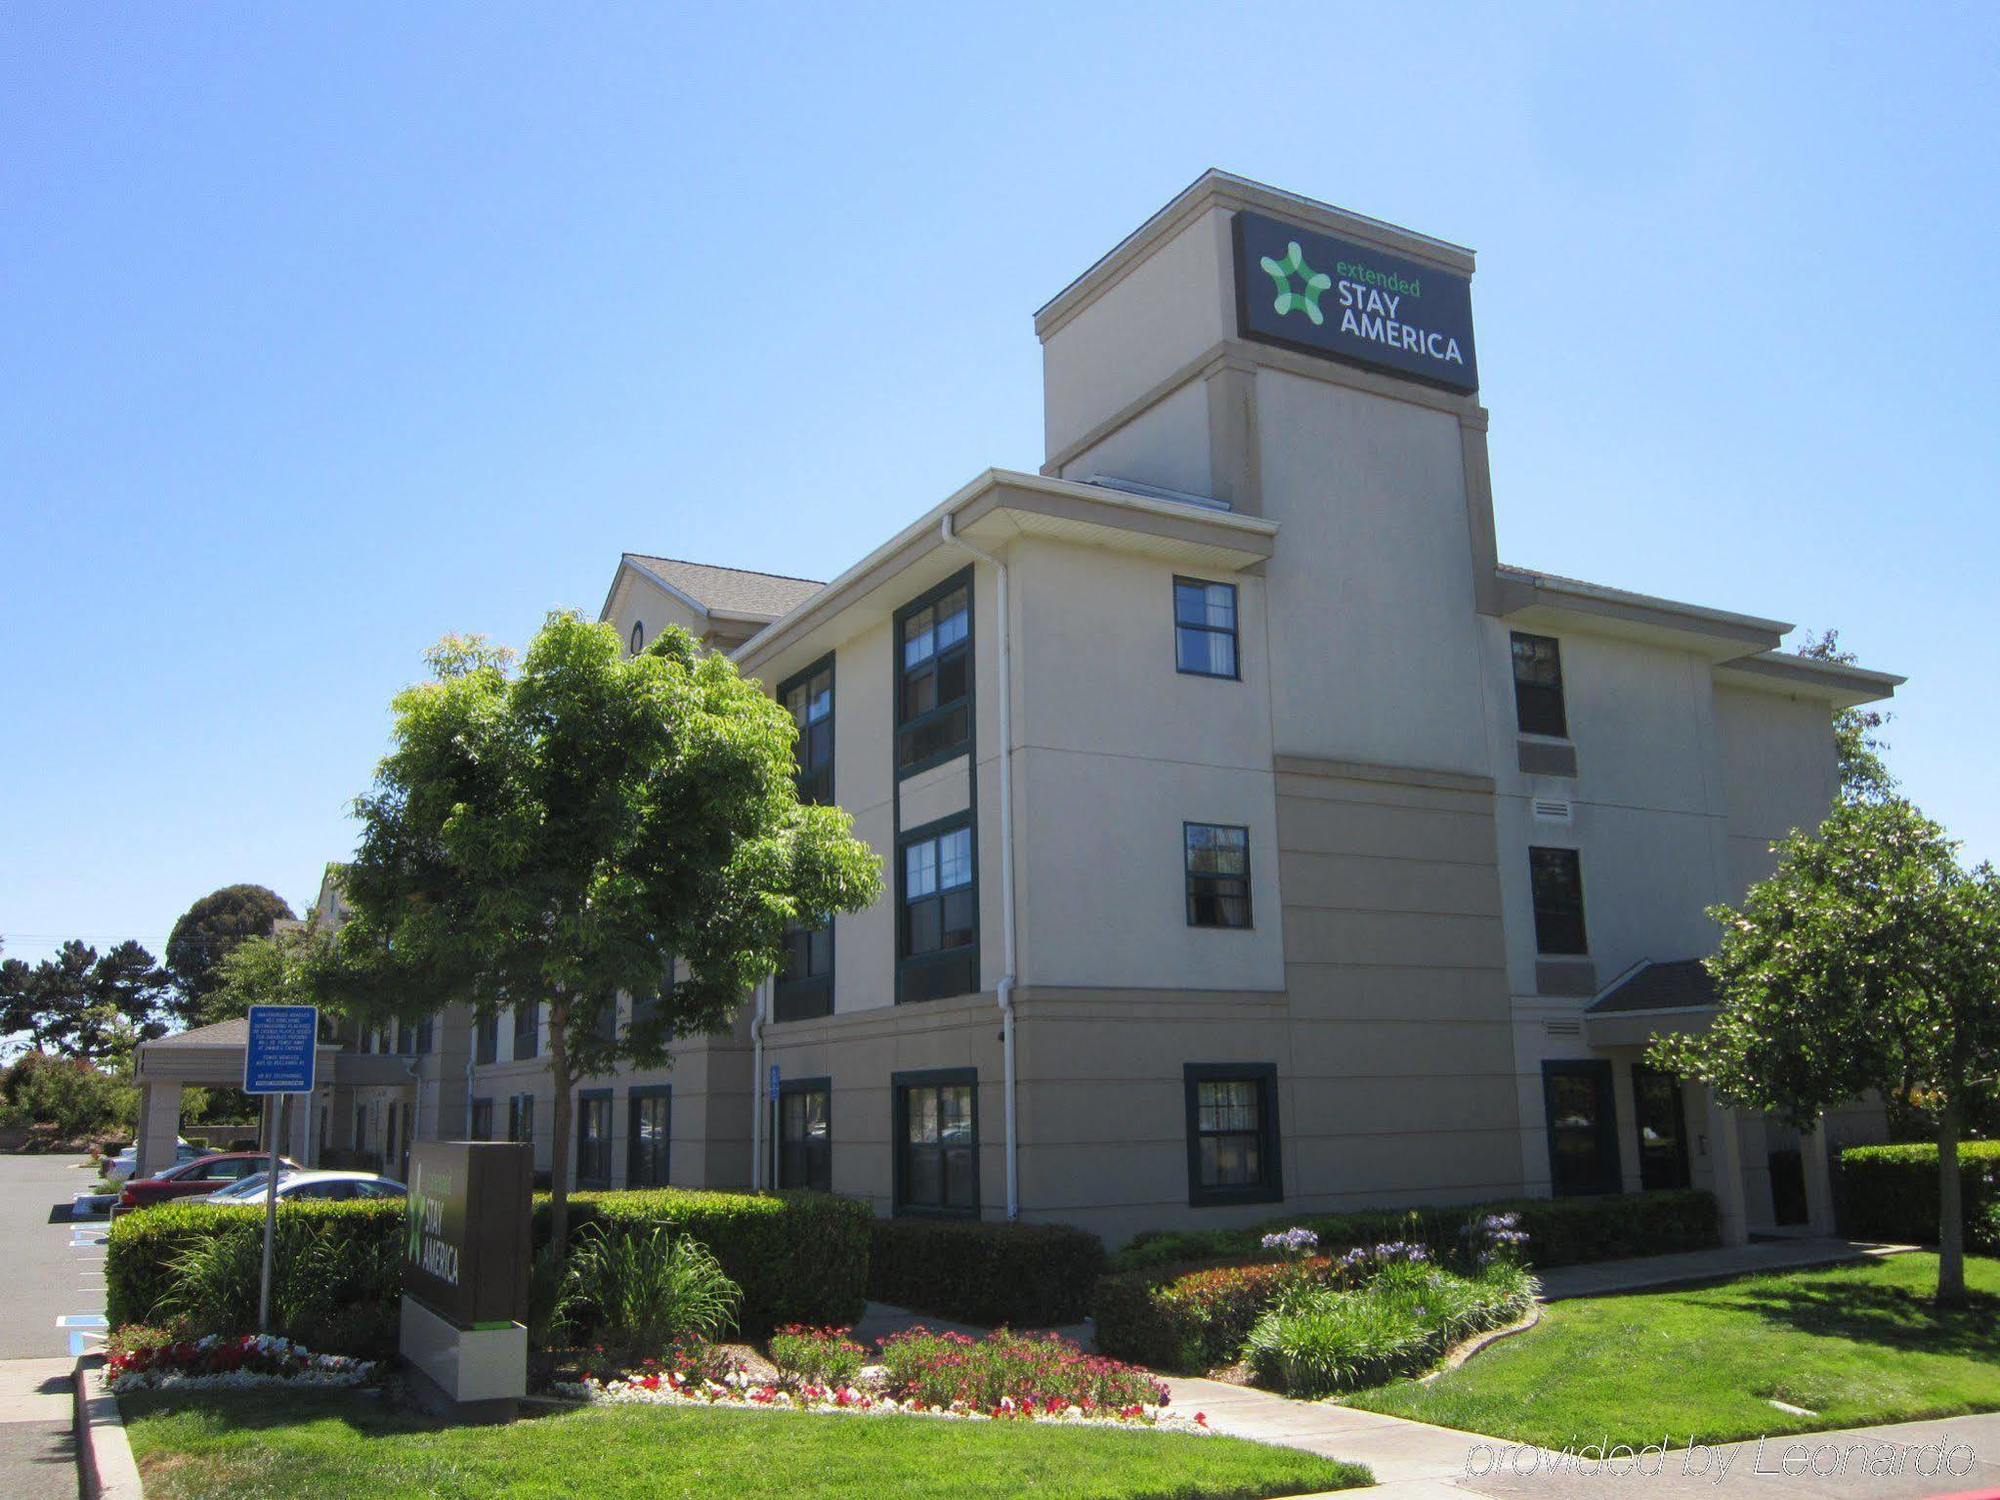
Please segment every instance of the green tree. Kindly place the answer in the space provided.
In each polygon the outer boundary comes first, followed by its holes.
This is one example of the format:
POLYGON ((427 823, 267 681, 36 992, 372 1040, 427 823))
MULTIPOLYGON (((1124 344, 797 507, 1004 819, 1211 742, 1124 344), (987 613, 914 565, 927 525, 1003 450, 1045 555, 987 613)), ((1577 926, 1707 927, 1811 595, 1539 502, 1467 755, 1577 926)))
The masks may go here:
POLYGON ((142 945, 128 939, 102 954, 78 939, 64 943, 54 958, 32 965, 16 959, 0 962, 0 1026, 9 1034, 27 1034, 35 1048, 95 1062, 109 1058, 122 1046, 163 1035, 167 1028, 160 1012, 168 990, 168 977, 142 945))
POLYGON ((1731 1105, 1775 1112, 1803 1131, 1815 1128, 1823 1111, 1866 1094, 1920 1091, 1936 1103, 1940 1177, 1939 1302, 1964 1301, 1963 1224, 1958 1149, 1965 1112, 2000 1072, 2000 879, 1989 864, 1965 870, 1943 829, 1901 798, 1843 801, 1815 833, 1795 832, 1779 845, 1780 865, 1770 878, 1751 887, 1741 908, 1711 908, 1724 933, 1707 966, 1723 998, 1718 1016, 1704 1036, 1655 1037, 1648 1055, 1655 1065, 1704 1081, 1731 1105))
POLYGON ((254 883, 225 886, 199 899, 176 921, 168 940, 164 960, 177 990, 174 1011, 185 1027, 207 1024, 211 1019, 203 1004, 219 983, 221 963, 237 945, 251 937, 269 936, 279 921, 295 917, 291 907, 271 889, 254 883))
POLYGON ((214 985, 203 1000, 201 1015, 202 1024, 246 1016, 252 1005, 285 1005, 316 1004, 318 969, 314 951, 320 941, 317 929, 310 924, 279 929, 268 935, 249 938, 234 946, 215 969, 214 985))
POLYGON ((341 878, 352 914, 318 959, 320 993, 359 1020, 412 1019, 459 1001, 483 1018, 515 1004, 547 1004, 554 1092, 552 1233, 559 1255, 566 1247, 573 1083, 622 1059, 643 1067, 665 1065, 676 1037, 727 1029, 748 991, 778 965, 785 923, 864 908, 880 894, 880 863, 839 809, 800 804, 794 786, 793 719, 721 655, 702 652, 686 632, 665 629, 642 655, 627 658, 612 627, 552 613, 520 662, 477 638, 448 637, 427 655, 433 677, 394 699, 393 747, 356 810, 363 827, 356 856, 341 878), (620 992, 650 1000, 620 1029, 607 1023, 620 992), (667 967, 676 955, 688 973, 674 982, 667 967))
MULTIPOLYGON (((1881 734, 1890 717, 1880 709, 1855 707, 1837 710, 1832 721, 1840 778, 1840 801, 1877 804, 1896 795, 1898 781, 1888 769, 1884 756, 1888 744, 1881 734)), ((1797 654, 1811 659, 1845 665, 1855 664, 1857 655, 1840 647, 1836 630, 1827 630, 1815 637, 1810 634, 1797 654)))

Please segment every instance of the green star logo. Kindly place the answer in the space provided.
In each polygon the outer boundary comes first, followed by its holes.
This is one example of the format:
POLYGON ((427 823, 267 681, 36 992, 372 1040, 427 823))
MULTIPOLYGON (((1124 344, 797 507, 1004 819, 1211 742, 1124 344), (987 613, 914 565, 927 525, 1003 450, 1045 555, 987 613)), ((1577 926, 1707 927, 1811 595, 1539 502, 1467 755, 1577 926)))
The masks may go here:
POLYGON ((1264 256, 1260 261, 1261 267, 1272 279, 1276 288, 1274 310, 1282 316, 1296 309, 1303 311, 1313 324, 1322 325, 1325 319, 1318 302, 1320 294, 1332 286, 1331 278, 1324 273, 1312 271, 1305 263, 1300 245, 1296 241, 1287 243, 1287 256, 1280 262, 1264 256), (1299 284, 1295 291, 1293 283, 1295 276, 1299 284))

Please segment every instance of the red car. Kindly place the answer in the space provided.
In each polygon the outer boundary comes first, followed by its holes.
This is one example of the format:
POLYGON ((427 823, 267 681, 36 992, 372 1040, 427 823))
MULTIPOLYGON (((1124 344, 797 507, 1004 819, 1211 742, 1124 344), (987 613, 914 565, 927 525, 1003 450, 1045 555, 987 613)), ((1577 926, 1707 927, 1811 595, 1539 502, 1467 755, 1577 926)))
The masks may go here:
MULTIPOLYGON (((121 1209, 143 1207, 181 1197, 203 1196, 220 1190, 268 1167, 269 1158, 267 1153, 231 1152, 204 1156, 174 1167, 153 1177, 125 1182, 118 1201, 121 1209)), ((280 1156, 281 1169, 297 1170, 297 1163, 280 1156)))

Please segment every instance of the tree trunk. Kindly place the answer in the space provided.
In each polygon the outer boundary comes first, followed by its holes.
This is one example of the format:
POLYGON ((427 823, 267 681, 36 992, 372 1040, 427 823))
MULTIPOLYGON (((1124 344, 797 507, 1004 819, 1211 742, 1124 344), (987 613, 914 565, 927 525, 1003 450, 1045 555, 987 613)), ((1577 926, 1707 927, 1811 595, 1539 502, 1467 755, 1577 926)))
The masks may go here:
POLYGON ((551 1187, 551 1243, 558 1263, 566 1258, 568 1234, 568 1199, 570 1172, 572 1119, 571 1078, 566 1039, 568 1006, 565 1000, 559 998, 550 1002, 550 1070, 554 1088, 551 1187))
POLYGON ((1939 1111, 1938 1131, 1940 1216, 1939 1221, 1939 1268, 1936 1301, 1941 1306, 1960 1306, 1966 1301, 1964 1262, 1964 1240, 1959 1145, 1961 1130, 1962 1090, 1954 1080, 1939 1111))

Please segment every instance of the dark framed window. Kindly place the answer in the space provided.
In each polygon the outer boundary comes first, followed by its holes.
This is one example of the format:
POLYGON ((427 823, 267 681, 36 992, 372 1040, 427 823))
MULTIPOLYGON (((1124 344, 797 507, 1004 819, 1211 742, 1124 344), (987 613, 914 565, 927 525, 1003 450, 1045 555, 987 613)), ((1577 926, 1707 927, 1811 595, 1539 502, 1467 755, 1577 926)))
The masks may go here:
POLYGON ((779 1155, 777 1181, 780 1188, 807 1188, 831 1192, 830 1078, 783 1080, 780 1084, 778 1142, 779 1155))
POLYGON ((925 1001, 978 990, 978 924, 975 843, 969 814, 962 814, 906 832, 900 840, 897 871, 899 916, 898 1001, 925 1001))
POLYGON ((777 973, 773 989, 774 1017, 779 1022, 827 1016, 833 1013, 834 949, 834 929, 831 920, 810 929, 795 923, 787 924, 784 936, 784 958, 777 973))
POLYGON ((1185 1064, 1184 1071, 1189 1197, 1191 1207, 1280 1201, 1283 1195, 1275 1064, 1185 1064))
POLYGON ((1579 852, 1573 848, 1531 847, 1529 851, 1535 928, 1538 952, 1545 955, 1584 955, 1588 953, 1579 852))
POLYGON ((489 1141, 493 1139, 494 1119, 494 1100, 489 1097, 475 1099, 472 1104, 469 1138, 476 1141, 489 1141))
POLYGON ((597 1039, 607 1043, 615 1043, 618 1033, 618 1009, 616 997, 615 996, 598 1010, 593 1020, 593 1030, 597 1039))
POLYGON ((418 1030, 415 1024, 406 1020, 397 1020, 396 1025, 396 1038, 395 1053, 401 1056, 411 1056, 417 1053, 418 1030))
POLYGON ((1555 638, 1517 632, 1511 633, 1511 655, 1518 729, 1521 733, 1566 738, 1568 734, 1559 642, 1555 638))
POLYGON ((507 1139, 511 1142, 532 1144, 535 1137, 535 1096, 531 1093, 510 1095, 507 1139))
POLYGON ((368 1113, 366 1105, 357 1103, 354 1108, 352 1149, 358 1153, 367 1149, 368 1113))
POLYGON ((894 1211, 899 1214, 976 1218, 979 1214, 977 1073, 973 1068, 893 1073, 894 1211))
POLYGON ((632 1188, 668 1186, 671 1136, 671 1085, 644 1085, 631 1088, 628 1102, 629 1125, 628 1140, 627 1187, 632 1188))
POLYGON ((432 1052, 434 1037, 434 1024, 432 1018, 426 1017, 416 1025, 414 1051, 419 1055, 428 1055, 432 1052))
POLYGON ((538 1038, 540 1007, 538 1003, 517 1003, 513 1010, 513 1047, 512 1056, 515 1061, 535 1058, 538 1053, 538 1038))
POLYGON ((1176 670, 1184 674, 1239 679, 1237 586, 1176 576, 1174 580, 1176 670))
POLYGON ((966 569, 895 613, 895 639, 897 652, 896 749, 898 775, 907 776, 968 751, 972 737, 971 568, 966 569))
POLYGON ((482 1065, 491 1064, 497 1062, 497 1047, 499 1032, 499 1018, 497 1012, 490 1012, 478 1018, 475 1031, 475 1062, 482 1065))
POLYGON ((630 1027, 634 1027, 654 1019, 666 1005, 675 981, 677 957, 669 953, 664 960, 661 990, 651 994, 633 997, 630 1027))
POLYGON ((1642 1191, 1691 1187, 1692 1181, 1685 1116, 1683 1084, 1679 1077, 1641 1064, 1632 1065, 1635 1122, 1642 1191))
POLYGON ((1187 926, 1246 928, 1253 926, 1247 827, 1187 822, 1183 824, 1187 926))
POLYGON ((612 1092, 607 1089, 581 1091, 578 1096, 576 1138, 577 1146, 576 1175, 578 1187, 610 1188, 611 1183, 611 1140, 612 1092))
POLYGON ((834 657, 830 654, 779 685, 777 697, 796 722, 798 737, 795 749, 797 790, 801 801, 829 805, 834 802, 834 657))
POLYGON ((645 628, 642 622, 635 621, 630 629, 629 642, 630 653, 635 656, 642 651, 645 643, 645 628))
POLYGON ((1542 1065, 1552 1189, 1556 1196, 1616 1193, 1621 1186, 1611 1062, 1604 1060, 1547 1060, 1542 1065))

